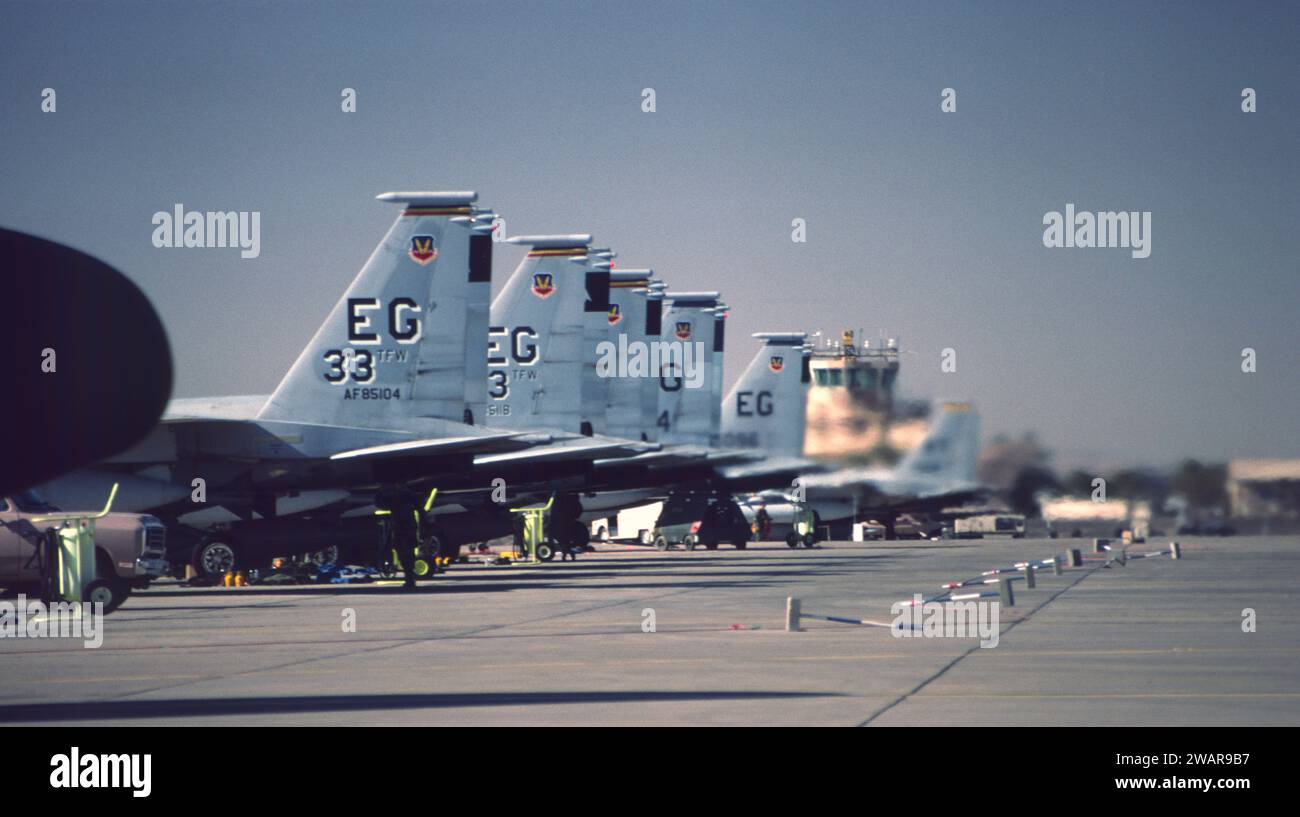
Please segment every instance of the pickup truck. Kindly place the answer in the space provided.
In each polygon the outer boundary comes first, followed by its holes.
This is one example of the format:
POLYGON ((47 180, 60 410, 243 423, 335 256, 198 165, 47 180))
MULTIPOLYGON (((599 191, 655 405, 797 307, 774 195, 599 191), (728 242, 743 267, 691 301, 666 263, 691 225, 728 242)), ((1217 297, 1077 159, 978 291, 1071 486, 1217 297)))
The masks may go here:
MULTIPOLYGON (((120 512, 112 512, 95 521, 96 567, 97 578, 106 580, 98 588, 92 600, 104 603, 106 612, 117 608, 133 590, 146 588, 152 580, 165 574, 169 570, 165 559, 166 527, 154 516, 120 512)), ((0 497, 0 585, 11 591, 38 585, 40 578, 37 560, 33 558, 40 533, 49 523, 31 522, 36 518, 60 512, 34 491, 26 491, 7 497, 0 497)))

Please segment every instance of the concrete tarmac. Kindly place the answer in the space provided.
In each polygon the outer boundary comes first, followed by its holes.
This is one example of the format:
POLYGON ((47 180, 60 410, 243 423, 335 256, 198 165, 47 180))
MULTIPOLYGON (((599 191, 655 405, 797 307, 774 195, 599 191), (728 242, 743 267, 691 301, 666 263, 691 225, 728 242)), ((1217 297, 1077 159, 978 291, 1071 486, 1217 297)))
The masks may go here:
MULTIPOLYGON (((1040 570, 1036 589, 1015 582, 1016 607, 1001 609, 999 644, 983 650, 975 638, 895 638, 889 629, 805 620, 805 632, 784 632, 786 596, 800 597, 804 611, 889 622, 892 603, 1021 559, 1045 558, 1072 546, 1093 557, 1090 539, 828 543, 810 551, 774 543, 692 552, 604 546, 573 561, 526 568, 459 565, 413 592, 373 585, 185 589, 166 582, 134 595, 105 621, 103 646, 86 650, 78 639, 0 639, 0 723, 125 725, 352 724, 407 725, 538 724, 583 725, 1300 725, 1300 537, 1181 538, 1184 558, 1155 557, 1106 568, 1096 561, 1058 576, 1040 570), (1245 609, 1254 610, 1256 632, 1242 632, 1245 609)), ((1134 554, 1167 547, 1165 538, 1130 548, 1134 554)))

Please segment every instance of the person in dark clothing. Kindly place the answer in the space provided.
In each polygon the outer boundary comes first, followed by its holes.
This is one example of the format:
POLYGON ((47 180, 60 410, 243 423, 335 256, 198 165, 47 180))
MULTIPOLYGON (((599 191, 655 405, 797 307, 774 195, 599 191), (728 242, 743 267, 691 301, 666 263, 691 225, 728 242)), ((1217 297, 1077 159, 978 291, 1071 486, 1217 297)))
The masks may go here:
POLYGON ((416 584, 415 570, 416 550, 418 543, 418 522, 420 510, 420 498, 413 490, 401 485, 390 484, 382 487, 376 496, 375 505, 378 510, 388 512, 392 535, 392 546, 404 575, 404 587, 408 589, 414 588, 416 584))
POLYGON ((755 517, 756 529, 756 538, 761 541, 769 541, 771 537, 772 520, 767 510, 765 505, 760 505, 755 517))

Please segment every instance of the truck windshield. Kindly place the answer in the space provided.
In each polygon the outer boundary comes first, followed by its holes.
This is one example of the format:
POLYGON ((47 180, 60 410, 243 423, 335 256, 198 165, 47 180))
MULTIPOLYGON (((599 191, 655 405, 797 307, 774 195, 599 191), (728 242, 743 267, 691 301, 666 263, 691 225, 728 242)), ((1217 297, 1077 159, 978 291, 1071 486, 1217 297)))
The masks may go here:
POLYGON ((31 489, 17 493, 12 497, 13 501, 22 512, 42 513, 57 512, 57 508, 50 504, 37 492, 31 489))

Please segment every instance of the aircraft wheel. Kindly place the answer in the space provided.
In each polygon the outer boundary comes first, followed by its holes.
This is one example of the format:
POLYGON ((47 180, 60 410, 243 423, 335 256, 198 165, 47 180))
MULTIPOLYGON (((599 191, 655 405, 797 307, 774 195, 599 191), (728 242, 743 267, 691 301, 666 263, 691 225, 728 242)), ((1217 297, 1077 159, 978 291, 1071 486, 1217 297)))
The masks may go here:
POLYGON ((580 520, 573 520, 567 527, 564 543, 574 547, 583 548, 590 544, 592 538, 588 529, 580 520))
POLYGON ((237 568, 238 561, 236 551, 232 543, 227 540, 214 539, 197 544, 192 554, 191 563, 199 575, 210 578, 218 578, 237 568))
POLYGON ((436 564, 436 560, 444 555, 445 545, 442 539, 435 534, 429 534, 419 545, 418 551, 420 558, 428 562, 431 567, 436 564))
POLYGON ((555 557, 555 546, 552 540, 547 539, 537 545, 536 555, 539 560, 549 562, 555 557))
POLYGON ((338 564, 341 554, 340 549, 337 545, 333 545, 321 550, 310 552, 307 557, 311 562, 319 566, 326 564, 338 564))
POLYGON ((666 551, 669 547, 669 543, 665 536, 659 535, 653 541, 654 546, 657 550, 666 551))

